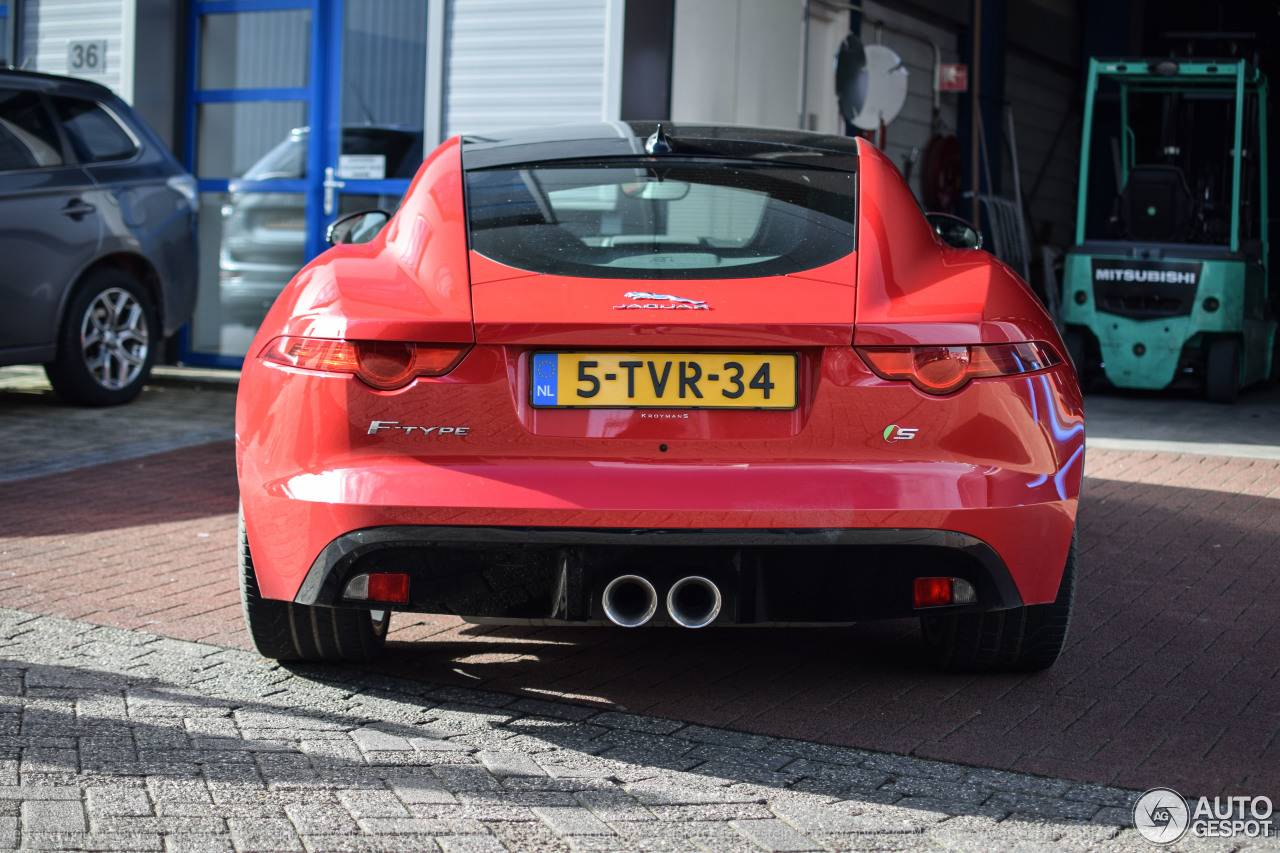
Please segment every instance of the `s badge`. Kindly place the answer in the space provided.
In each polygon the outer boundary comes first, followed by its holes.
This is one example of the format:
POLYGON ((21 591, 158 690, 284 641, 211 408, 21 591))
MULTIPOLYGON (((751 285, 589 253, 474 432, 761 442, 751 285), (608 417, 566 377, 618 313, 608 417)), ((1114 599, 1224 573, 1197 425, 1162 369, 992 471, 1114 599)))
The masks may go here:
POLYGON ((889 443, 906 440, 911 440, 915 438, 919 428, 906 428, 895 424, 891 424, 884 429, 883 434, 884 440, 889 443))

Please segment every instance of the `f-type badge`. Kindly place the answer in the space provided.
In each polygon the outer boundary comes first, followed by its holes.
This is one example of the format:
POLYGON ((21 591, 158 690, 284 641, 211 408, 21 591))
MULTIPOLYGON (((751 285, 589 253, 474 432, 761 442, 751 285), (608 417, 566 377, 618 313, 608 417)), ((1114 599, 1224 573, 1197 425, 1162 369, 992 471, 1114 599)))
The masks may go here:
POLYGON ((706 301, 686 298, 672 295, 632 291, 623 295, 635 302, 613 306, 615 310, 633 309, 682 310, 710 310, 706 301))

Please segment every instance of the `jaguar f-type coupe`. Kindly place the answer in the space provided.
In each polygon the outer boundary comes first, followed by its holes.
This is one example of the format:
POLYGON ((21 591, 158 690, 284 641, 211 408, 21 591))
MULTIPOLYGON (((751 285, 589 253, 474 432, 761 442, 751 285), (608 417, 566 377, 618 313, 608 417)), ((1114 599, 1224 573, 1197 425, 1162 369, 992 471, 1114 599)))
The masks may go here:
POLYGON ((393 611, 451 614, 476 623, 621 626, 783 626, 918 617, 925 651, 944 669, 1037 670, 1055 662, 1066 639, 1076 576, 1075 520, 1083 466, 1084 428, 1079 382, 1057 331, 1026 282, 976 244, 977 233, 958 221, 924 216, 892 162, 863 140, 792 131, 617 121, 446 141, 423 164, 396 215, 368 211, 334 223, 330 249, 302 270, 275 301, 244 363, 235 422, 241 499, 240 578, 248 631, 261 654, 283 660, 362 660, 381 650, 393 611))

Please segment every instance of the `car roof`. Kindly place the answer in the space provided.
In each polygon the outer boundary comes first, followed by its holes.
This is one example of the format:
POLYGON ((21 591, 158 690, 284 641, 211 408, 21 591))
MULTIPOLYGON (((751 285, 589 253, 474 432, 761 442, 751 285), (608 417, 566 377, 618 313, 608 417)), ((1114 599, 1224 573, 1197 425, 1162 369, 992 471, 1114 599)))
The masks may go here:
POLYGON ((97 98, 104 101, 115 97, 111 89, 99 83, 85 79, 10 68, 0 68, 0 80, 6 85, 17 85, 21 87, 97 98))
POLYGON ((671 144, 671 153, 649 155, 644 145, 660 124, 653 121, 619 121, 541 127, 488 136, 463 136, 462 163, 468 170, 566 160, 589 160, 620 157, 726 158, 851 171, 856 170, 858 149, 856 138, 785 129, 691 124, 664 121, 660 123, 671 144))

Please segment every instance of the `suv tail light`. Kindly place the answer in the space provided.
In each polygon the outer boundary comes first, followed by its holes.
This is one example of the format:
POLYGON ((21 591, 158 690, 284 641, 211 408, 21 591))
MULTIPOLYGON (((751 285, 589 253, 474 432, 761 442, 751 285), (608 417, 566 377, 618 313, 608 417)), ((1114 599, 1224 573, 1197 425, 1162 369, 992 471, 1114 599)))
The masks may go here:
POLYGON ((906 380, 925 393, 943 395, 955 392, 975 378, 1010 376, 1035 372, 1060 364, 1061 360, 1050 346, 1039 342, 1001 344, 937 346, 856 347, 857 352, 876 375, 885 380, 906 380))
POLYGON ((353 341, 299 337, 277 337, 262 351, 261 356, 265 361, 305 370, 354 374, 365 384, 378 390, 395 390, 405 386, 419 376, 441 376, 453 369, 470 348, 471 344, 423 344, 407 342, 353 341))

